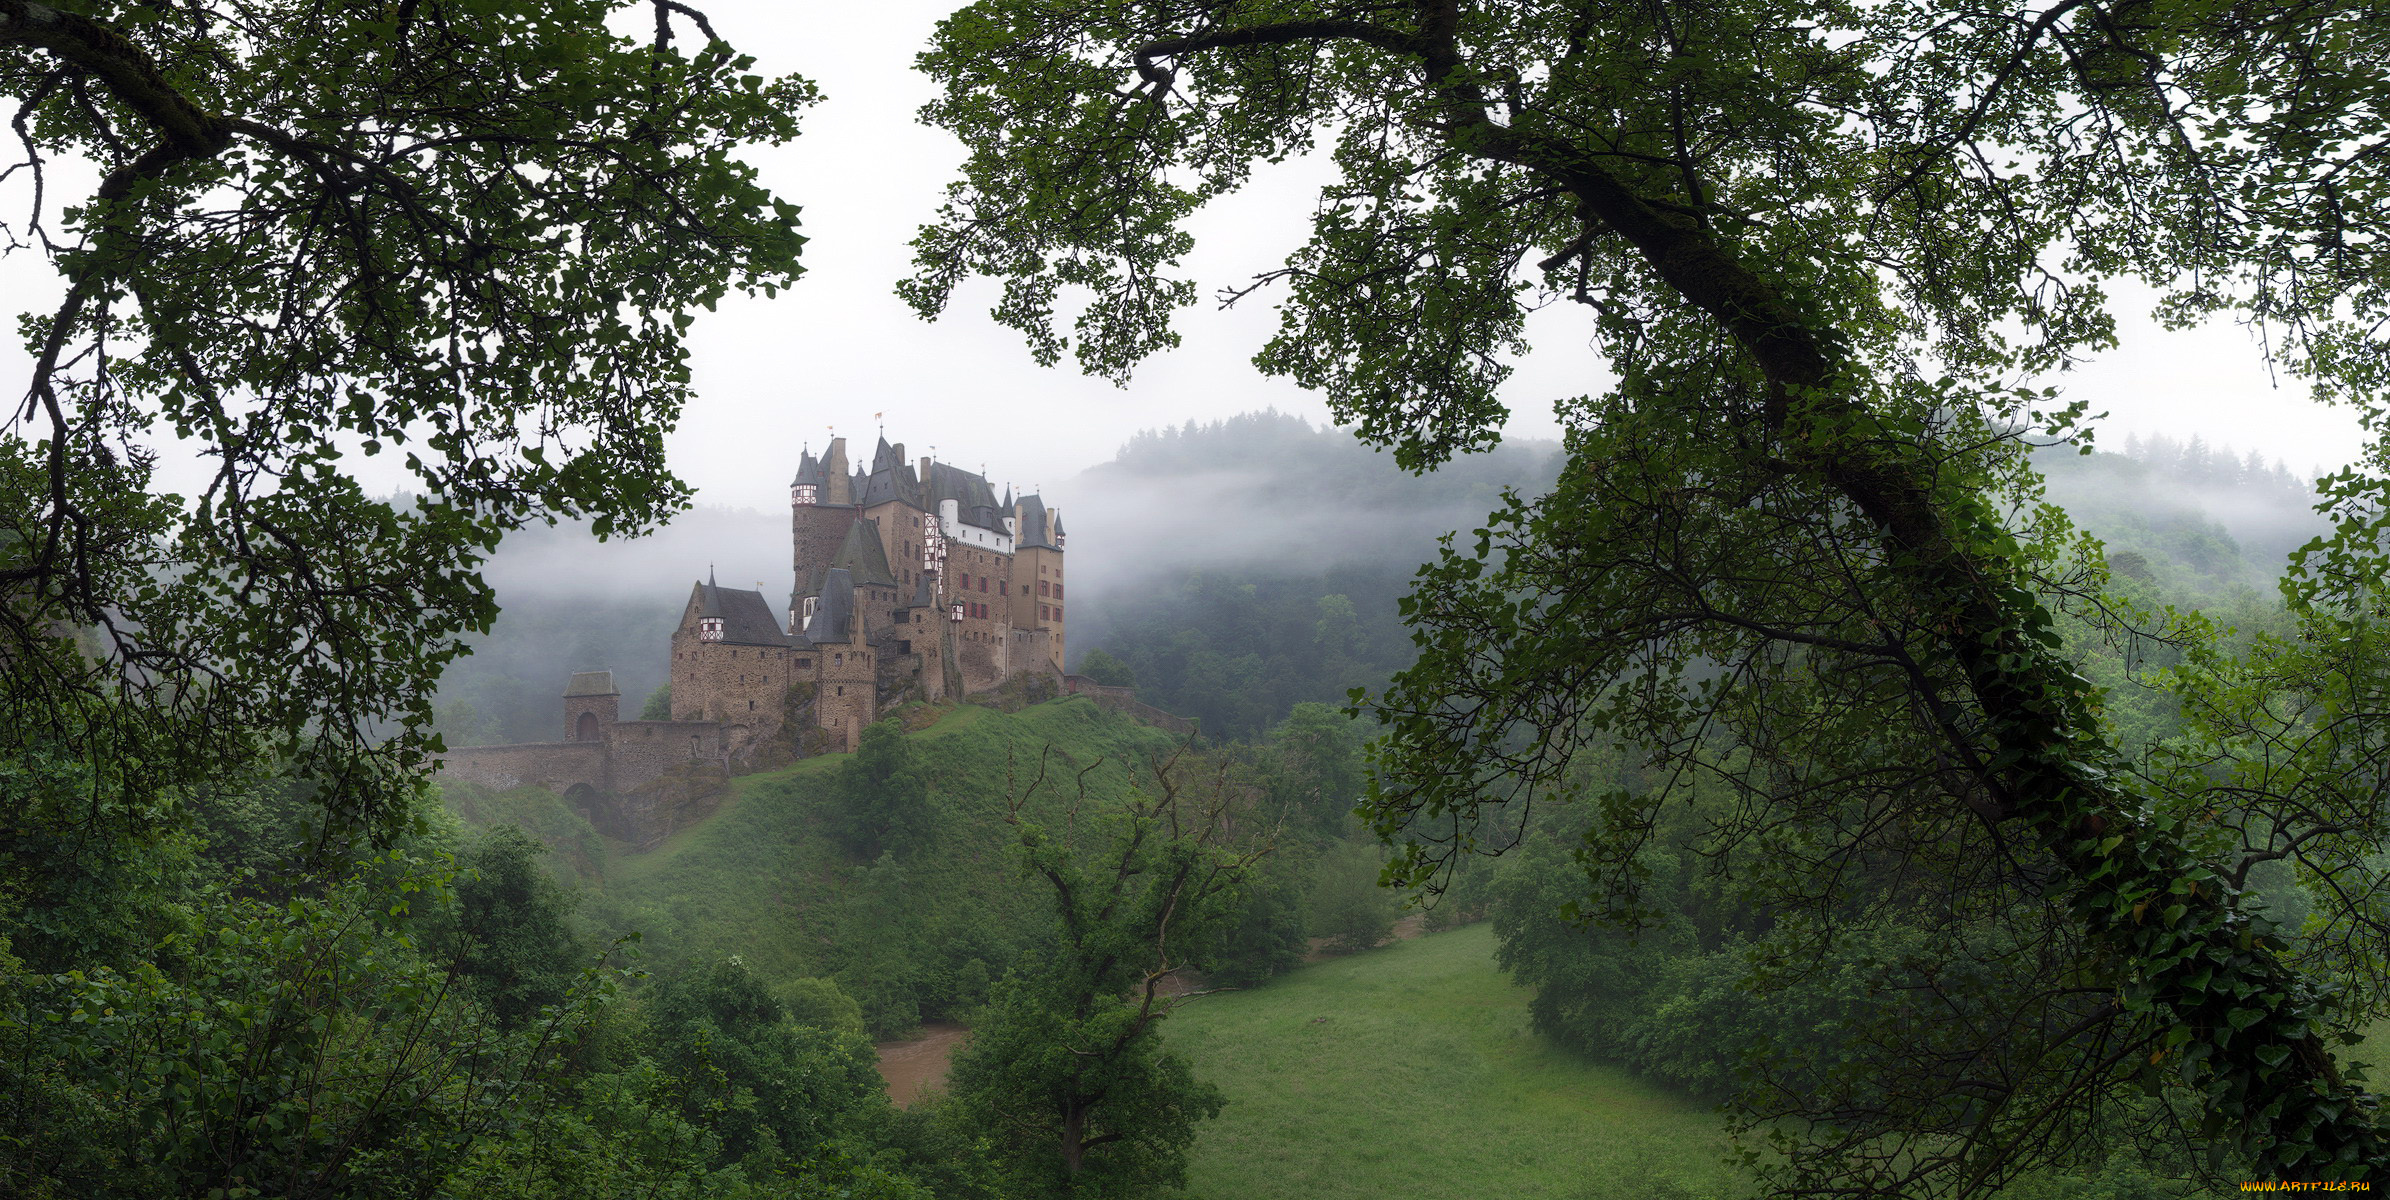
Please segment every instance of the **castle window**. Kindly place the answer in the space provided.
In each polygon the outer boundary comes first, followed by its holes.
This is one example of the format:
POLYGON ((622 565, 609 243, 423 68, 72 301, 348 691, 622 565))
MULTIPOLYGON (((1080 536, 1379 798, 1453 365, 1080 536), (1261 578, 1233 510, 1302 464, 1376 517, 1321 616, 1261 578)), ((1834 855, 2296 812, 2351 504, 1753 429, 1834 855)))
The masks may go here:
POLYGON ((1040 620, 1050 619, 1050 611, 1047 605, 1039 605, 1040 620))
POLYGON ((843 652, 834 654, 834 666, 843 666, 843 652))
POLYGON ((843 697, 843 686, 840 685, 836 687, 835 695, 838 697, 843 697))
POLYGON ((988 591, 987 585, 989 577, 983 576, 978 580, 978 591, 984 593, 988 591))
POLYGON ((1009 580, 999 581, 999 595, 1008 595, 1009 580))
POLYGON ((795 663, 796 668, 800 670, 810 670, 812 665, 810 658, 798 658, 795 663))
POLYGON ((1041 579, 1038 584, 1038 594, 1041 596, 1051 596, 1051 585, 1049 581, 1041 579))
POLYGON ((700 627, 700 638, 704 641, 721 641, 724 635, 722 619, 717 617, 701 618, 700 627))
POLYGON ((755 710, 756 704, 754 700, 750 699, 748 702, 748 707, 751 712, 755 710))

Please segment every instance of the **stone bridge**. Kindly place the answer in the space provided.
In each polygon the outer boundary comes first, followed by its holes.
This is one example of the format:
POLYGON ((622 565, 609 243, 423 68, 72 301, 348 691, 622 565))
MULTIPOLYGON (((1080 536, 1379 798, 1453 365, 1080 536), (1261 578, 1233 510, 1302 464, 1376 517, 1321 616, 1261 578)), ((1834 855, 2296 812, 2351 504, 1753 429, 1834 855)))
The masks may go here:
POLYGON ((709 812, 724 792, 729 770, 724 727, 717 722, 619 721, 610 672, 576 674, 565 695, 567 740, 451 749, 443 755, 439 773, 501 791, 533 785, 559 794, 603 833, 645 849, 659 842, 672 831, 709 812))

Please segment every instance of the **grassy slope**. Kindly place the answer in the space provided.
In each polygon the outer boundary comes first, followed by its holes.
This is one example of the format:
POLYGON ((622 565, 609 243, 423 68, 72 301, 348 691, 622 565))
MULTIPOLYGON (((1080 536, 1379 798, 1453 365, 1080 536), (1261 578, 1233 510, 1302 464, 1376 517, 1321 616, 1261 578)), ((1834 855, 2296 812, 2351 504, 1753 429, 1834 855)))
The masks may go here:
POLYGON ((1171 1018, 1168 1043, 1229 1096, 1228 1108, 1199 1132, 1188 1196, 1211 1200, 1484 1196, 1513 1200, 1735 1196, 1748 1189, 1743 1175, 1722 1163, 1728 1148, 1717 1116, 1701 1104, 1551 1045, 1530 1030, 1526 990, 1513 988, 1493 964, 1493 930, 1482 924, 1310 967, 1251 991, 1201 998, 1171 1018))
MULTIPOLYGON (((738 955, 762 977, 775 981, 824 972, 824 937, 864 865, 850 862, 821 835, 821 779, 846 757, 831 755, 735 780, 735 795, 716 814, 645 855, 610 854, 593 886, 593 910, 602 926, 642 930, 651 962, 738 955)), ((1110 798, 1128 784, 1130 763, 1141 766, 1176 745, 1174 737, 1097 708, 1085 699, 1064 699, 1009 713, 965 705, 910 738, 930 784, 938 831, 935 846, 904 865, 905 894, 961 905, 991 918, 1002 936, 1025 926, 1042 896, 1019 885, 1010 853, 1016 837, 1003 823, 1007 792, 1027 789, 1048 746, 1058 753, 1031 809, 1051 813, 1074 773, 1059 764, 1104 761, 1087 779, 1091 795, 1110 798)))

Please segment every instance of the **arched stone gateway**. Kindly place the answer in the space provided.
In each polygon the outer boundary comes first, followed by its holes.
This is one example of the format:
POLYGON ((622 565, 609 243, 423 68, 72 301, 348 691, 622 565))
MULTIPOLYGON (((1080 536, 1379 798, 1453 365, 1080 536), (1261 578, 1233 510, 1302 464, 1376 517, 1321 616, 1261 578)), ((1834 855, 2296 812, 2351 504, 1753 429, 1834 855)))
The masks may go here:
POLYGON ((604 812, 606 796, 600 790, 586 783, 575 783, 563 792, 563 799, 578 813, 595 824, 599 824, 601 816, 611 815, 604 812))
POLYGON ((596 713, 583 711, 578 718, 573 740, 588 742, 601 740, 601 723, 596 713))

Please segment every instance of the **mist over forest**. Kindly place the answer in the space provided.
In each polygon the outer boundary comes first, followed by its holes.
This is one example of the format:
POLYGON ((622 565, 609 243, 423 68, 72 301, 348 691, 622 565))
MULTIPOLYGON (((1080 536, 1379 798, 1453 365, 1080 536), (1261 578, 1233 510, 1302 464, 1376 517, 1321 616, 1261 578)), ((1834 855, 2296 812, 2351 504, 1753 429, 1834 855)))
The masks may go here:
MULTIPOLYGON (((1342 430, 1270 410, 1217 421, 1160 427, 1137 435, 1108 460, 1041 490, 1068 530, 1075 601, 1068 639, 1073 670, 1098 648, 1124 666, 1149 703, 1198 720, 1214 736, 1254 737, 1302 701, 1341 703, 1350 687, 1379 688, 1412 651, 1396 606, 1443 534, 1477 529, 1508 487, 1532 496, 1553 481, 1560 449, 1547 441, 1511 442, 1415 476, 1342 430)), ((788 514, 699 504, 651 536, 602 542, 574 523, 528 529, 507 538, 484 572, 505 609, 498 623, 442 681, 441 727, 451 746, 559 738, 557 696, 571 671, 613 670, 629 716, 667 679, 667 643, 691 584, 711 571, 723 586, 759 588, 777 611, 791 589, 788 514)), ((2061 446, 2035 455, 2052 499, 2104 542, 2124 571, 2161 573, 2168 592, 2207 603, 2270 590, 2289 552, 2324 530, 2305 479, 2227 448, 2158 437, 2083 456, 2061 446)))

